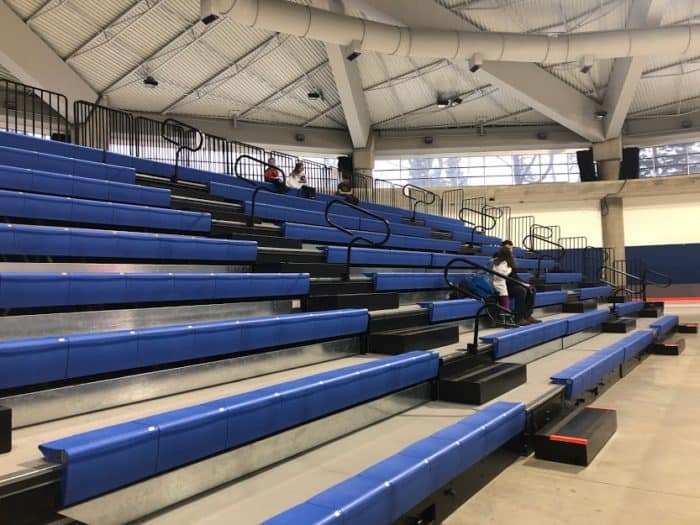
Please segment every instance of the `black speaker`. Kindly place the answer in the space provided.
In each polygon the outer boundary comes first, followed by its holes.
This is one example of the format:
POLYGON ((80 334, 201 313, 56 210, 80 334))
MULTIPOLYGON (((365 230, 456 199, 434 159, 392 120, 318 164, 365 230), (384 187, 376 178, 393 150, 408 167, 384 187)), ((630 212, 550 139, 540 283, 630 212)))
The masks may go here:
POLYGON ((581 150, 576 152, 581 181, 584 182, 597 181, 598 179, 594 162, 592 149, 588 149, 586 150, 581 150))
POLYGON ((342 156, 338 158, 338 169, 341 173, 344 172, 350 172, 354 171, 353 162, 352 157, 348 156, 342 156))
POLYGON ((620 179, 639 179, 639 170, 640 164, 639 157, 640 149, 635 147, 623 148, 622 161, 620 171, 620 179))

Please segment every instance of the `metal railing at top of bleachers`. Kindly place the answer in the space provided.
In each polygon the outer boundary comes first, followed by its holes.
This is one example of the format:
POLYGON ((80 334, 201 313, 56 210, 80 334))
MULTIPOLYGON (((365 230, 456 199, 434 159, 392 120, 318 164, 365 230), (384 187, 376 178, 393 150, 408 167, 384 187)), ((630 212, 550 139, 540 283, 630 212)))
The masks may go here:
POLYGON ((460 210, 458 217, 461 221, 471 226, 472 230, 471 235, 471 244, 473 245, 475 241, 475 234, 483 234, 494 229, 497 224, 497 220, 501 216, 496 217, 490 214, 485 213, 483 210, 477 210, 465 207, 460 210), (473 222, 474 217, 479 217, 479 222, 473 222), (470 219, 465 218, 465 212, 469 214, 470 219), (490 221, 490 224, 485 224, 485 220, 490 221))
POLYGON ((317 192, 328 194, 334 194, 337 189, 338 179, 337 174, 333 172, 333 168, 317 162, 306 159, 302 159, 304 167, 304 172, 307 180, 307 184, 315 188, 317 192))
POLYGON ((478 349, 478 345, 480 322, 481 315, 486 312, 492 321, 496 322, 493 313, 488 309, 492 307, 495 311, 507 314, 513 313, 508 309, 499 304, 497 298, 486 299, 474 293, 460 284, 451 280, 449 276, 449 269, 458 263, 462 263, 468 268, 475 269, 489 274, 492 276, 498 276, 515 285, 524 288, 527 293, 531 293, 531 285, 507 275, 502 274, 492 269, 480 264, 474 262, 464 257, 455 257, 446 264, 443 270, 443 276, 446 283, 450 289, 464 296, 478 301, 482 303, 481 307, 477 312, 475 318, 473 341, 467 347, 470 352, 476 353, 478 349))
POLYGON ((270 151, 269 156, 275 158, 277 164, 280 168, 284 169, 286 173, 291 173, 294 169, 297 163, 300 162, 300 158, 296 156, 277 151, 270 151))
POLYGON ((338 199, 335 199, 328 202, 325 208, 324 213, 325 220, 328 225, 353 237, 348 244, 346 258, 346 267, 343 279, 349 282, 351 275, 351 255, 352 249, 357 243, 362 242, 372 247, 377 248, 384 246, 391 236, 391 227, 388 221, 383 217, 346 201, 338 199), (354 210, 361 214, 369 216, 382 222, 386 229, 384 237, 379 241, 373 241, 342 226, 332 221, 330 217, 330 209, 336 205, 345 206, 354 210))
POLYGON ((0 130, 45 138, 65 142, 70 142, 70 137, 68 123, 68 102, 66 97, 62 94, 5 79, 0 79, 0 130))
POLYGON ((670 276, 648 268, 642 260, 639 259, 623 260, 616 260, 611 264, 604 265, 600 270, 600 282, 610 286, 614 289, 613 295, 623 294, 626 299, 638 299, 643 301, 647 301, 647 289, 650 285, 662 288, 669 288, 672 284, 672 280, 670 276))
POLYGON ((264 177, 265 165, 269 157, 267 153, 263 148, 235 141, 228 141, 229 153, 229 167, 225 172, 236 175, 236 168, 238 159, 242 156, 246 159, 253 159, 243 163, 245 170, 247 179, 251 180, 255 180, 259 183, 264 182, 264 177), (261 162, 253 162, 255 161, 263 161, 261 162))
POLYGON ((193 153, 200 151, 204 143, 204 139, 203 134, 197 129, 173 118, 169 118, 161 123, 161 135, 163 139, 177 147, 175 158, 174 172, 172 178, 173 182, 178 180, 180 164, 180 156, 182 152, 186 150, 193 153), (185 131, 183 133, 179 132, 171 136, 171 131, 175 126, 185 131))
POLYGON ((248 227, 252 227, 255 222, 255 209, 257 197, 260 191, 267 191, 272 193, 276 193, 273 190, 261 183, 247 178, 240 174, 239 167, 242 162, 249 161, 260 164, 267 168, 273 168, 281 174, 282 178, 282 183, 286 185, 286 173, 280 167, 270 164, 269 163, 247 155, 241 155, 236 160, 234 167, 235 176, 249 184, 255 188, 251 197, 251 207, 250 214, 246 222, 248 227))
POLYGON ((446 217, 458 218, 460 210, 463 206, 464 196, 464 192, 463 188, 456 188, 456 189, 444 191, 441 196, 441 207, 440 214, 446 217))
POLYGON ((354 195, 358 198, 360 202, 375 202, 373 193, 374 187, 374 179, 370 176, 355 172, 353 172, 351 176, 351 181, 354 195))
POLYGON ((401 186, 390 181, 375 178, 373 181, 373 189, 372 193, 373 199, 373 203, 382 205, 408 209, 409 200, 406 200, 402 192, 403 190, 401 186))
POLYGON ((522 240, 522 246, 532 254, 538 262, 536 270, 536 276, 541 276, 541 264, 543 260, 548 259, 552 260, 559 264, 566 254, 566 248, 553 239, 559 226, 545 226, 537 224, 533 224, 530 229, 530 233, 522 240), (547 246, 543 250, 542 246, 547 246))
POLYGON ((402 193, 408 200, 412 202, 412 211, 411 222, 416 222, 417 207, 422 204, 426 209, 437 201, 439 204, 439 196, 435 193, 424 188, 410 184, 405 184, 402 188, 402 193))
POLYGON ((74 106, 74 140, 77 145, 103 150, 103 163, 106 157, 106 153, 110 152, 132 156, 136 154, 135 143, 135 120, 131 114, 125 111, 118 110, 85 101, 75 101, 74 106))

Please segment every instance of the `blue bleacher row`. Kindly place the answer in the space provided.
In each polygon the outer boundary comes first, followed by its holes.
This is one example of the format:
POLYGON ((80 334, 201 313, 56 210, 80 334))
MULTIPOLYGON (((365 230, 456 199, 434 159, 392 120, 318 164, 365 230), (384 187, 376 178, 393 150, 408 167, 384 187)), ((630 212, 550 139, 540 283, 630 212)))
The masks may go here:
POLYGON ((119 273, 97 272, 52 273, 46 272, 24 273, 2 272, 0 276, 0 308, 18 308, 71 306, 101 304, 122 304, 168 302, 232 300, 284 297, 296 297, 308 294, 310 285, 308 273, 297 274, 195 273, 119 273))
MULTIPOLYGON (((418 351, 315 375, 204 404, 152 416, 61 439, 42 445, 41 450, 48 461, 62 464, 63 504, 68 505, 246 443, 354 405, 435 378, 438 371, 439 357, 436 352, 418 351)), ((335 517, 357 516, 351 509, 358 505, 356 512, 374 512, 374 504, 382 505, 381 516, 397 517, 480 459, 523 431, 525 424, 525 409, 523 404, 496 403, 412 446, 371 468, 369 472, 378 474, 375 480, 390 496, 368 505, 367 480, 372 478, 365 470, 363 481, 355 484, 357 491, 329 489, 332 500, 324 497, 303 504, 301 509, 291 509, 284 519, 297 515, 314 517, 309 523, 328 512, 335 517), (344 497, 347 504, 339 504, 344 497)), ((632 357, 649 345, 648 335, 639 333, 624 339, 615 347, 624 349, 613 360, 595 353, 551 378, 554 383, 563 382, 570 398, 597 381, 622 356, 632 357)), ((581 331, 596 322, 602 322, 605 310, 570 316, 563 325, 581 331)), ((547 333, 549 329, 544 323, 532 329, 547 333)), ((366 311, 352 312, 366 320, 366 311)), ((534 338, 528 343, 535 346, 539 342, 534 338)))
POLYGON ((84 333, 56 336, 0 341, 0 390, 68 379, 219 356, 233 355, 258 350, 363 334, 367 331, 368 317, 367 310, 342 310, 251 318, 94 333, 84 333))
POLYGON ((438 353, 419 351, 317 374, 245 393, 80 434, 41 445, 40 449, 48 461, 62 464, 62 488, 64 505, 68 505, 211 455, 230 449, 337 411, 435 378, 440 364, 438 353))
POLYGON ((231 240, 172 234, 150 233, 17 224, 0 224, 0 252, 5 255, 99 258, 116 259, 186 260, 254 263, 257 257, 257 242, 251 241, 231 240))

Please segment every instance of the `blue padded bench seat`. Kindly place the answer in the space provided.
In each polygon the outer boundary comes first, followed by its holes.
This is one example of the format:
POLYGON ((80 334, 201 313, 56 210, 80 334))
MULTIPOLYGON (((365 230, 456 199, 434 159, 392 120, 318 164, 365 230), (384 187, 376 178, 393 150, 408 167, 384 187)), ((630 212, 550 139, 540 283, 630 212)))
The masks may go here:
POLYGON ((545 283, 552 284, 561 284, 579 282, 582 280, 582 273, 557 273, 549 272, 544 274, 544 279, 545 283))
POLYGON ((316 312, 242 319, 95 333, 89 333, 0 341, 0 389, 11 388, 61 380, 219 356, 225 356, 258 350, 362 334, 367 331, 368 317, 367 309, 316 312))
MULTIPOLYGON (((382 266, 430 267, 433 254, 427 252, 401 251, 392 250, 354 247, 351 252, 351 263, 358 265, 382 266)), ((329 246, 324 249, 326 256, 326 262, 331 263, 345 263, 347 258, 347 248, 339 246, 329 246)))
MULTIPOLYGON (((462 258, 483 266, 489 266, 492 260, 490 257, 479 255, 444 254, 434 253, 431 260, 430 266, 436 268, 443 268, 452 260, 456 258, 462 258)), ((458 262, 451 267, 456 268, 470 268, 466 265, 458 262)))
POLYGON ((184 211, 161 208, 71 198, 0 190, 0 216, 95 224, 143 227, 163 230, 208 232, 211 228, 211 214, 205 213, 184 211))
POLYGON ((569 335, 600 325, 608 320, 610 316, 610 312, 607 310, 595 310, 571 316, 567 318, 567 330, 566 334, 569 335))
POLYGON ((503 241, 501 238, 487 235, 479 233, 473 233, 469 230, 463 231, 457 231, 451 230, 454 239, 463 242, 486 245, 499 244, 503 241))
POLYGON ((580 360, 573 365, 551 376, 551 382, 558 384, 565 385, 565 396, 568 400, 577 398, 585 391, 595 386, 603 376, 611 372, 627 360, 633 357, 650 345, 653 340, 653 333, 650 329, 636 332, 605 348, 580 360))
POLYGON ((104 152, 101 150, 59 141, 48 140, 18 133, 0 131, 0 146, 3 146, 40 152, 43 153, 100 163, 104 161, 104 152))
MULTIPOLYGON (((379 272, 374 275, 374 291, 403 291, 433 289, 444 289, 448 288, 442 272, 423 273, 415 272, 397 272, 383 273, 379 272)), ((471 273, 456 273, 450 273, 452 280, 472 277, 471 273)))
POLYGON ((567 319, 558 319, 543 322, 539 324, 506 330, 493 334, 480 337, 483 342, 492 345, 494 358, 498 359, 564 336, 567 331, 567 319))
POLYGON ((7 166, 12 166, 65 174, 80 177, 132 184, 135 182, 135 173, 133 168, 83 160, 22 149, 0 146, 0 164, 7 166))
POLYGON ((612 294, 613 288, 609 286, 599 286, 595 287, 583 288, 578 288, 573 291, 578 295, 580 300, 594 299, 604 297, 602 298, 606 298, 612 294))
POLYGON ((472 318, 476 316, 479 310, 484 304, 474 299, 460 299, 458 300, 451 300, 427 302, 418 303, 420 306, 428 309, 430 322, 433 323, 459 319, 472 318))
POLYGON ((518 270, 537 270, 539 265, 539 269, 544 271, 548 271, 553 269, 555 265, 555 261, 547 259, 540 261, 538 266, 538 259, 517 258, 516 261, 516 265, 518 270))
POLYGON ((612 307, 612 311, 617 317, 627 316, 632 314, 637 313, 644 309, 645 305, 644 301, 631 301, 627 302, 621 303, 617 303, 612 307))
MULTIPOLYGON (((439 367, 439 355, 435 352, 412 352, 403 355, 371 361, 357 365, 326 372, 185 408, 158 414, 42 444, 40 448, 47 462, 62 464, 62 505, 70 505, 166 471, 356 405, 435 378, 439 367)), ((498 436, 504 432, 499 426, 498 436)))
POLYGON ((666 315, 660 318, 659 318, 650 324, 649 328, 655 331, 657 337, 661 338, 665 336, 674 330, 675 330, 679 323, 679 315, 666 315))
POLYGON ((119 259, 150 259, 243 262, 255 262, 257 255, 257 242, 251 241, 231 240, 171 234, 148 233, 32 225, 0 223, 0 253, 7 255, 32 255, 62 257, 114 258, 119 259))
MULTIPOLYGON (((349 235, 332 227, 317 226, 287 222, 283 227, 285 238, 314 242, 347 243, 353 238, 349 235)), ((404 249, 411 249, 445 251, 459 251, 461 244, 455 241, 396 235, 392 233, 385 246, 404 249)), ((376 232, 362 232, 354 231, 353 235, 360 235, 369 240, 377 242, 383 240, 384 234, 376 232)))
POLYGON ((433 434, 413 444, 304 502, 264 522, 265 525, 324 525, 367 524, 380 525, 394 523, 424 499, 454 479, 525 430, 526 409, 523 403, 496 402, 433 434))
POLYGON ((86 273, 18 273, 2 272, 0 276, 0 308, 16 308, 70 306, 98 304, 119 304, 188 301, 209 301, 235 299, 247 299, 267 297, 294 297, 309 294, 309 274, 213 273, 86 273))
POLYGON ((567 303, 568 295, 566 291, 552 291, 550 292, 541 292, 536 294, 534 303, 534 307, 541 307, 567 303))
POLYGON ((97 179, 9 166, 5 166, 0 163, 0 188, 4 189, 97 200, 126 203, 149 206, 170 207, 170 190, 102 180, 97 179))

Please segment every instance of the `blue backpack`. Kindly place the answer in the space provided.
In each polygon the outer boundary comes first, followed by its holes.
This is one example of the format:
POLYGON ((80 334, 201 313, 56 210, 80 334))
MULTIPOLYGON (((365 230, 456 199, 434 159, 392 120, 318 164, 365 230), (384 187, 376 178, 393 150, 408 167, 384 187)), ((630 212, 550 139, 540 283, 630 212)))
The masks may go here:
POLYGON ((471 279, 469 279, 466 283, 468 290, 479 298, 487 299, 492 297, 497 293, 490 278, 490 274, 484 274, 483 272, 475 274, 471 279))

